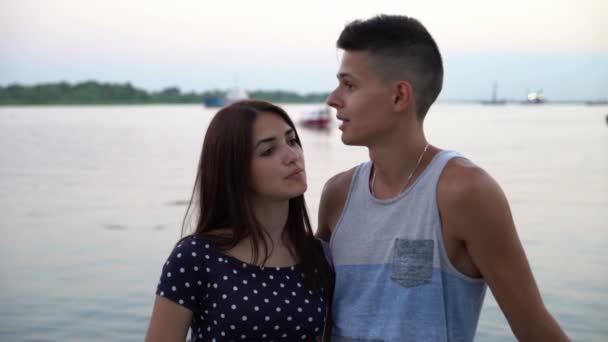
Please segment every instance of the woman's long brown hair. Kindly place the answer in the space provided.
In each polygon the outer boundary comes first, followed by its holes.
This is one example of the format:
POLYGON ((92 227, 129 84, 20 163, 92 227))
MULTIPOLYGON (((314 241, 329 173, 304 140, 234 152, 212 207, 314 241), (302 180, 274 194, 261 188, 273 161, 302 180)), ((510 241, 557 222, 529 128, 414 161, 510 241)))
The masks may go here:
MULTIPOLYGON (((253 263, 260 266, 264 265, 272 250, 264 237, 267 233, 256 218, 248 200, 251 181, 250 166, 253 152, 252 127, 255 120, 261 113, 270 113, 278 115, 293 129, 296 135, 297 143, 302 146, 295 126, 285 111, 279 107, 264 101, 247 100, 234 103, 218 111, 208 126, 205 136, 192 195, 182 226, 182 239, 190 235, 198 236, 211 244, 216 248, 223 251, 233 248, 244 238, 251 238, 253 263), (190 214, 195 214, 196 223, 193 233, 186 235, 186 224, 190 214), (232 234, 217 234, 227 229, 232 234)), ((300 195, 289 200, 288 216, 285 228, 289 246, 303 272, 306 276, 304 280, 312 290, 317 291, 323 286, 326 296, 331 289, 331 271, 325 259, 321 245, 314 237, 306 207, 304 196, 300 195)))

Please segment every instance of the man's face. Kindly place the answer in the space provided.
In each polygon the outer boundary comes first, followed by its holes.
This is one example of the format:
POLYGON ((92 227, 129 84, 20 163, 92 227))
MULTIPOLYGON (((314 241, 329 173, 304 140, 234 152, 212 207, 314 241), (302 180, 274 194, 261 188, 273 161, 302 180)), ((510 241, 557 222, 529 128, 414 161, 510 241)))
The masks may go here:
POLYGON ((363 52, 344 51, 340 67, 337 76, 339 83, 337 87, 328 97, 326 101, 328 105, 337 109, 337 118, 342 122, 339 128, 342 132, 342 142, 348 145, 356 145, 369 146, 390 127, 390 122, 394 95, 388 83, 382 81, 373 68, 370 54, 363 52))

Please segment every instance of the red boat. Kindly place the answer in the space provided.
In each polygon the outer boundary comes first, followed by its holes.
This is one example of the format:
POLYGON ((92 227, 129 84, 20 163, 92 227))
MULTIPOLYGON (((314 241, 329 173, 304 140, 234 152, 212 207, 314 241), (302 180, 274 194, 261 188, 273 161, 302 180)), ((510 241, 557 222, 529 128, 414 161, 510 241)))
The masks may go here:
POLYGON ((329 129, 332 121, 331 118, 331 111, 330 107, 325 107, 320 109, 310 112, 304 115, 304 116, 300 121, 300 125, 304 127, 318 129, 329 129))

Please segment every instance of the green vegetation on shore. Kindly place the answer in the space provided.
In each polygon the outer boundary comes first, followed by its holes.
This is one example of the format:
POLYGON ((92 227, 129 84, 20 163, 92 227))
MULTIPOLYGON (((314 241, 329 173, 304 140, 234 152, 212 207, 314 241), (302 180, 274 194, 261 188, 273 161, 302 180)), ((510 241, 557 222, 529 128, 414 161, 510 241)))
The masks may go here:
MULTIPOLYGON (((158 92, 151 92, 135 87, 129 83, 101 83, 94 81, 87 81, 74 84, 63 82, 39 84, 28 86, 16 84, 5 86, 0 86, 0 105, 72 105, 105 104, 159 104, 182 103, 203 103, 206 99, 224 96, 225 91, 219 90, 211 90, 198 93, 194 92, 182 93, 178 87, 168 87, 158 92)), ((323 103, 329 93, 314 93, 301 95, 295 92, 277 90, 273 91, 263 90, 248 91, 250 98, 283 103, 323 103)))

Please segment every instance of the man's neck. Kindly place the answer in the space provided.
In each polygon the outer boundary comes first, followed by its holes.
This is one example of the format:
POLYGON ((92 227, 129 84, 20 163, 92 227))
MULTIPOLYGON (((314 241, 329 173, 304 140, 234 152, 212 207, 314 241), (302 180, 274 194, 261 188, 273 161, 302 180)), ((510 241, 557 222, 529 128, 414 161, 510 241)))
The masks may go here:
MULTIPOLYGON (((394 138, 388 137, 384 141, 369 147, 369 153, 374 167, 372 175, 374 179, 374 188, 372 192, 379 198, 390 198, 396 196, 409 186, 419 173, 424 169, 427 164, 429 155, 432 155, 431 151, 424 151, 427 144, 422 129, 416 129, 404 134, 394 135, 394 138), (409 177, 411 173, 413 177, 409 177), (411 178, 409 182, 407 178, 411 178)), ((432 150, 432 146, 427 149, 432 150)))

